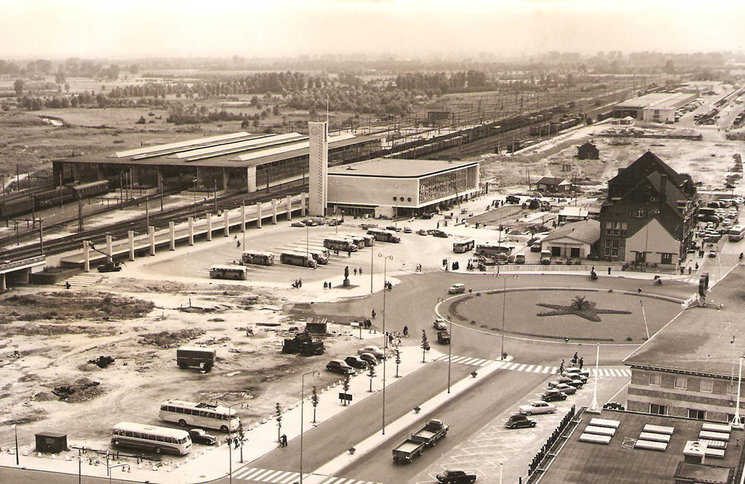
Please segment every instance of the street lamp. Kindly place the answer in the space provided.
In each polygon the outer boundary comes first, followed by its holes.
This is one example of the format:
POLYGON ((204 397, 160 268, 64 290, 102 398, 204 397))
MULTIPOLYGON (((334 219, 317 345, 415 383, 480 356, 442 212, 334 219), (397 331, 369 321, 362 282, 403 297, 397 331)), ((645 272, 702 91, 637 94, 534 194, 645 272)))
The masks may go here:
POLYGON ((384 266, 384 277, 383 300, 383 318, 382 331, 384 340, 383 345, 383 351, 384 355, 383 362, 382 385, 382 435, 385 435, 385 394, 386 372, 386 364, 387 360, 386 358, 387 344, 388 340, 385 328, 386 322, 386 297, 387 275, 387 261, 393 259, 393 256, 385 256, 381 253, 377 253, 379 258, 383 258, 384 266))
POLYGON ((16 464, 18 467, 19 463, 19 449, 17 433, 17 428, 16 424, 12 424, 11 426, 14 431, 15 442, 15 446, 16 464))
POLYGON ((448 329, 450 340, 448 346, 448 384, 447 393, 450 394, 451 388, 451 359, 452 337, 452 320, 448 318, 448 329))
POLYGON ((593 395, 593 399, 591 405, 588 410, 589 412, 594 413, 601 413, 597 399, 597 395, 599 375, 598 367, 599 363, 599 350, 600 346, 599 343, 596 346, 596 353, 595 376, 595 382, 593 395))
MULTIPOLYGON (((232 421, 233 417, 232 412, 232 407, 239 404, 244 402, 235 402, 226 406, 228 409, 228 439, 229 461, 229 480, 230 484, 232 484, 232 421)), ((242 447, 242 441, 241 444, 242 447)))
POLYGON ((304 380, 305 376, 310 375, 318 376, 320 373, 317 371, 311 371, 305 373, 301 375, 301 408, 300 443, 300 474, 299 483, 302 484, 303 480, 303 446, 304 424, 304 380))

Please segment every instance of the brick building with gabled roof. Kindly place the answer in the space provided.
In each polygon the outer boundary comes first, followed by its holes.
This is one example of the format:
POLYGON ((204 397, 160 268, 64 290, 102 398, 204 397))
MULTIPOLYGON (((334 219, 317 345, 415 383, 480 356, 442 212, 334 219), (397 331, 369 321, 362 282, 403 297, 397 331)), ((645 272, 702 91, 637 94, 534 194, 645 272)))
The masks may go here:
POLYGON ((643 264, 674 265, 684 258, 693 238, 698 207, 695 185, 689 175, 677 173, 652 152, 648 151, 625 169, 620 169, 617 175, 608 182, 608 194, 601 208, 600 256, 606 260, 628 261, 643 264))

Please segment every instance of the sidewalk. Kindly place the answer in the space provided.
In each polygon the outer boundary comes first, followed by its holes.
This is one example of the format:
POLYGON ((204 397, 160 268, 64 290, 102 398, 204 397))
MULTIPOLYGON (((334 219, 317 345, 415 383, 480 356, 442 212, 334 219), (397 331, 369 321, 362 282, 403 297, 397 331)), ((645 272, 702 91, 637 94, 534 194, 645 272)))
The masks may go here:
MULTIPOLYGON (((193 446, 190 454, 180 458, 168 458, 159 463, 137 464, 131 459, 110 461, 110 465, 129 464, 129 471, 125 471, 121 466, 112 470, 113 479, 181 484, 208 481, 226 477, 231 463, 233 471, 275 449, 279 433, 287 435, 288 441, 300 436, 300 401, 296 405, 283 412, 280 433, 274 415, 267 415, 259 424, 246 428, 246 440, 243 450, 243 463, 240 462, 240 449, 229 449, 225 442, 227 436, 219 432, 208 431, 220 440, 218 447, 193 446)), ((311 429, 382 389, 382 364, 375 367, 377 375, 373 380, 373 393, 369 392, 370 380, 366 373, 357 374, 350 379, 350 389, 353 399, 351 405, 343 406, 336 397, 336 393, 344 391, 339 382, 319 391, 320 400, 316 410, 317 422, 313 423, 313 407, 310 401, 310 392, 313 385, 312 374, 305 378, 305 400, 303 420, 304 431, 311 429)), ((32 451, 33 444, 21 442, 20 468, 78 474, 77 453, 73 451, 59 456, 47 455, 40 457, 32 451)), ((400 378, 405 378, 444 355, 434 350, 427 351, 425 359, 426 363, 422 364, 422 351, 418 345, 401 346, 400 378)), ((98 456, 99 463, 90 466, 87 456, 83 456, 82 474, 86 476, 107 477, 106 457, 98 456)), ((0 466, 15 467, 15 456, 12 449, 6 449, 5 453, 0 453, 0 466)), ((386 359, 386 379, 390 382, 397 381, 395 358, 386 359)), ((361 444, 359 458, 371 444, 366 440, 361 444)), ((424 409, 431 409, 438 405, 429 402, 419 405, 424 409)), ((393 422, 391 428, 394 434, 400 422, 393 422)), ((480 369, 480 373, 487 371, 485 367, 480 369)), ((347 465, 343 459, 338 462, 347 465)), ((455 390, 451 396, 459 394, 455 390)), ((131 451, 123 449, 124 454, 131 451)))

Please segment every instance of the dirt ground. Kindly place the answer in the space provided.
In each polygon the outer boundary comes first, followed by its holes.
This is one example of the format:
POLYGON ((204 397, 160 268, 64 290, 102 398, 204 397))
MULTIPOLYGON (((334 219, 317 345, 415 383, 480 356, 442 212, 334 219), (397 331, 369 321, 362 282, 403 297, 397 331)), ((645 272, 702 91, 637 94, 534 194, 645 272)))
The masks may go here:
MULTIPOLYGON (((20 424, 27 441, 31 441, 34 432, 55 430, 68 433, 70 445, 84 445, 98 449, 109 449, 108 430, 119 421, 161 424, 158 418, 159 403, 166 398, 227 403, 242 402, 237 411, 244 423, 250 425, 269 416, 278 401, 283 407, 295 402, 299 389, 299 375, 310 368, 321 369, 330 355, 353 353, 360 342, 341 326, 332 325, 331 334, 323 338, 327 351, 326 356, 305 358, 281 353, 282 338, 291 336, 305 316, 303 310, 283 311, 286 299, 272 291, 245 287, 117 279, 108 283, 104 280, 92 290, 62 292, 19 289, 0 299, 0 310, 4 315, 0 328, 0 410, 5 417, 0 424, 0 448, 9 445, 13 436, 9 424, 20 424), (183 344, 197 345, 217 349, 217 362, 212 371, 180 370, 175 363, 175 348, 183 344), (96 364, 98 357, 111 357, 115 361, 102 369, 96 364)), ((323 371, 317 385, 325 386, 338 378, 323 371)))

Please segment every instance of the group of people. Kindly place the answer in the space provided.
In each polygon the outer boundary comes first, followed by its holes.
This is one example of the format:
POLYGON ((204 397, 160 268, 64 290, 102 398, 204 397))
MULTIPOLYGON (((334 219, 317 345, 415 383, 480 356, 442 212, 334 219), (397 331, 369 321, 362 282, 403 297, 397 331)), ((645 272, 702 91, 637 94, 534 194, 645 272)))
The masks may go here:
MULTIPOLYGON (((570 362, 573 366, 577 366, 581 369, 583 368, 584 362, 583 357, 579 357, 577 352, 575 352, 570 362)), ((559 374, 563 373, 563 372, 565 368, 565 361, 562 357, 560 364, 558 372, 559 374)))
POLYGON ((301 288, 302 286, 302 279, 297 279, 292 283, 292 287, 295 288, 301 288))

